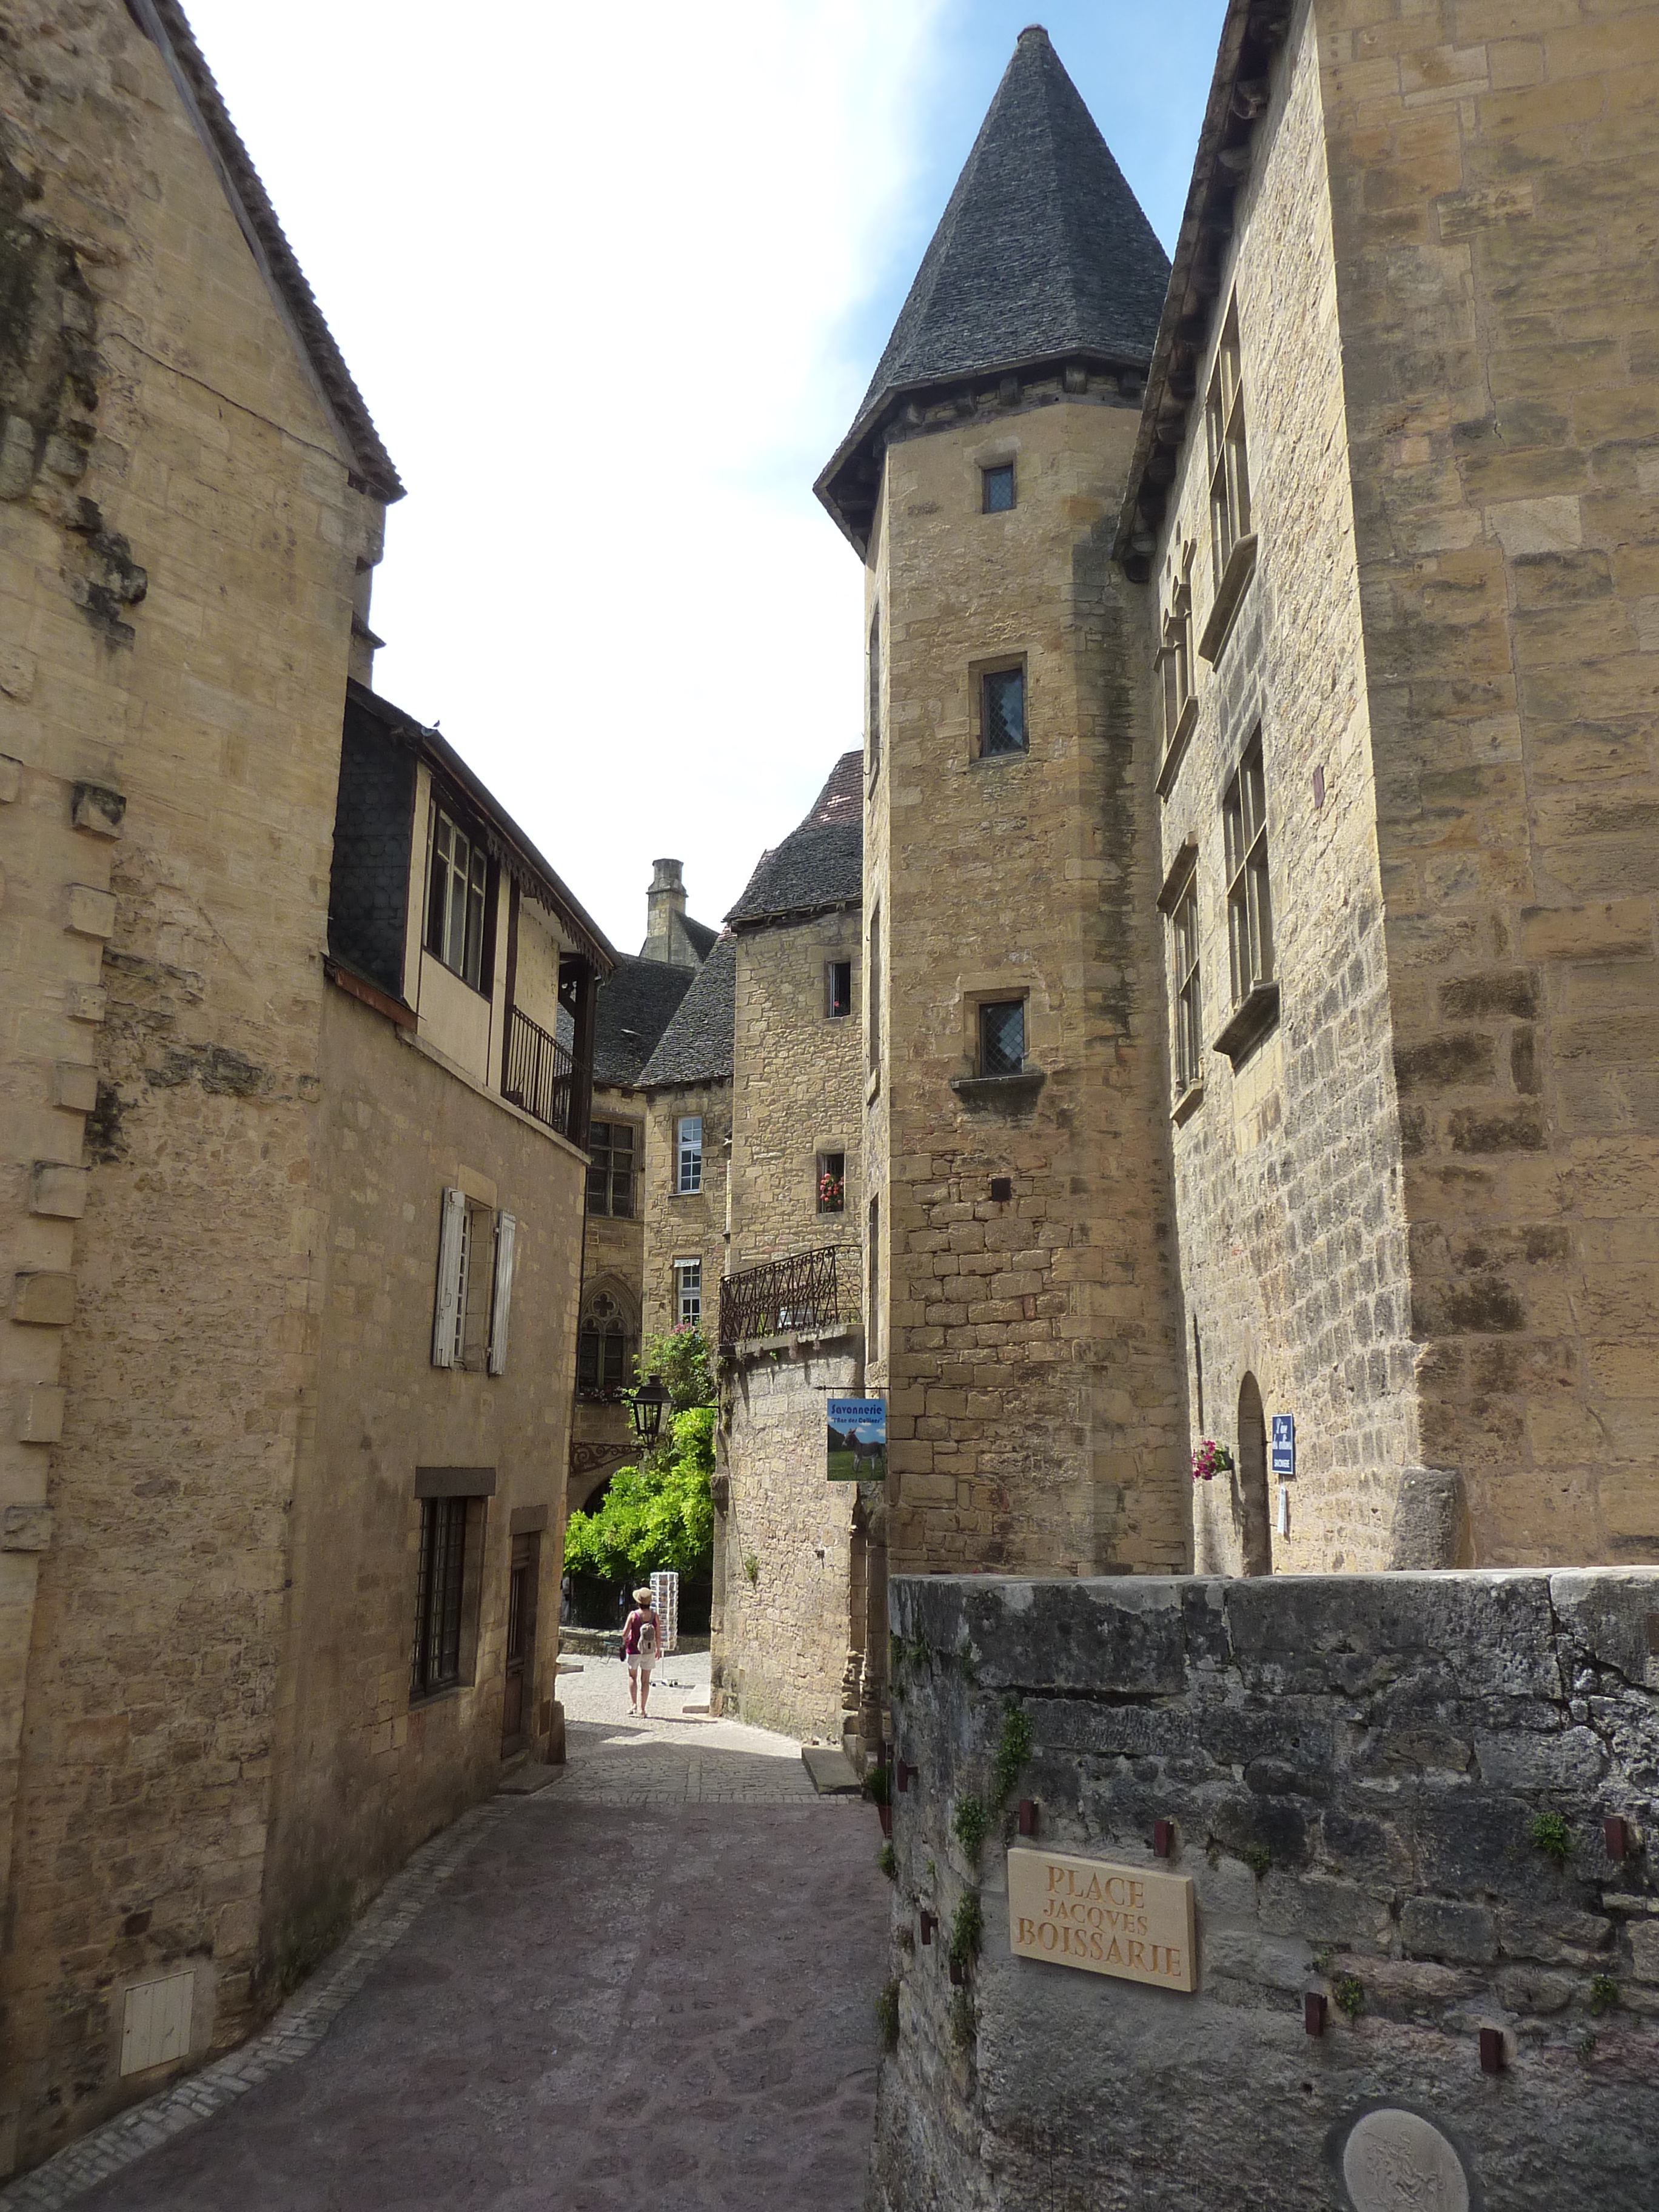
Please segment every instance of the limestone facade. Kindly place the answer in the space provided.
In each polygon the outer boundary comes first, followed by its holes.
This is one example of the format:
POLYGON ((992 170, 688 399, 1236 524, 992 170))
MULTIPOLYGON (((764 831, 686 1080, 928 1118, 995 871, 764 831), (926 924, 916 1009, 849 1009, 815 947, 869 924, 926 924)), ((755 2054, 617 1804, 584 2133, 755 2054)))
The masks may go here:
POLYGON ((409 1850, 499 1773, 510 1677, 519 1744, 550 1740, 553 1636, 514 1672, 504 1646, 516 1546, 521 1620, 553 1626, 585 1168, 580 1085, 513 1105, 511 957, 562 991, 574 1044, 609 950, 441 740, 371 702, 368 602, 386 505, 401 489, 172 0, 46 0, 0 40, 0 184, 8 324, 0 378, 0 1092, 7 1103, 0 1220, 7 1274, 0 1771, 6 1886, 0 2167, 30 2163, 204 2053, 231 2045, 409 1850), (434 1297, 447 1189, 499 1253, 501 1216, 515 1216, 518 1299, 482 1297, 501 1271, 477 1266, 460 1364, 434 1366, 434 1297), (445 804, 479 836, 475 981, 427 975, 430 842, 445 804), (424 1704, 411 1687, 423 1528, 434 1501, 451 1504, 461 1549, 456 1679, 424 1704), (354 782, 364 714, 391 767, 354 782), (342 872, 369 886, 348 915, 331 899, 342 872))
MULTIPOLYGON (((1402 19, 1316 0, 1291 12, 1281 42, 1230 13, 1118 549, 1155 586, 1160 646, 1190 561, 1193 640, 1201 645, 1216 580, 1206 406, 1235 316, 1249 456, 1255 567, 1212 656, 1192 655, 1195 707, 1162 781, 1166 904, 1193 866, 1206 1023, 1202 1089, 1174 1129, 1190 1434, 1239 1435, 1243 1383, 1297 1419, 1297 1471, 1274 1567, 1620 1560, 1653 1546, 1652 1249, 1656 836, 1646 816, 1655 644, 1644 629, 1655 441, 1650 269, 1636 238, 1655 173, 1640 94, 1655 65, 1650 11, 1433 6, 1402 19), (1231 1059, 1210 1048, 1231 1012, 1224 794, 1260 730, 1279 1020, 1231 1059)), ((1198 1486, 1200 1560, 1239 1563, 1245 1500, 1198 1486)))
POLYGON ((654 1089, 647 1097, 643 1332, 647 1337, 663 1333, 692 1319, 711 1336, 717 1328, 720 1285, 725 1268, 732 1106, 730 1078, 654 1089), (692 1120, 701 1123, 702 1159, 698 1188, 691 1191, 679 1188, 682 1125, 692 1120), (689 1262, 698 1266, 695 1316, 684 1273, 689 1262))

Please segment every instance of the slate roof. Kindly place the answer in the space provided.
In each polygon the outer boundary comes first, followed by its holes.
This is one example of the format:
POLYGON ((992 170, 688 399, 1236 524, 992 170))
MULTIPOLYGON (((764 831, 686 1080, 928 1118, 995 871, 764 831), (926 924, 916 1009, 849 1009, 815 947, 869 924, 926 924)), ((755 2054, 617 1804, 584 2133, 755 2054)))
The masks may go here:
POLYGON ((717 929, 686 915, 682 917, 682 924, 686 935, 701 960, 706 960, 720 934, 717 929))
POLYGON ((643 1088, 708 1083, 732 1077, 735 1011, 735 939, 722 933, 702 967, 694 975, 680 1006, 650 1057, 639 1079, 643 1088))
POLYGON ((290 329, 328 412, 334 417, 358 478, 388 503, 404 496, 404 487, 282 228, 178 0, 131 0, 131 13, 157 49, 215 167, 246 243, 290 329))
POLYGON ((732 926, 748 926, 813 914, 862 900, 862 752, 854 749, 841 757, 811 810, 780 846, 763 854, 741 896, 726 918, 732 926))
POLYGON ((817 484, 818 496, 857 543, 856 501, 845 498, 836 480, 896 401, 917 389, 1042 362, 1096 358, 1137 366, 1151 358, 1169 279, 1169 260, 1043 29, 1032 26, 1023 33, 908 294, 851 430, 817 484))
POLYGON ((630 1087, 637 1085, 644 1066, 673 1018, 698 971, 695 969, 636 957, 621 956, 612 974, 599 986, 595 1012, 593 1082, 597 1085, 630 1087))

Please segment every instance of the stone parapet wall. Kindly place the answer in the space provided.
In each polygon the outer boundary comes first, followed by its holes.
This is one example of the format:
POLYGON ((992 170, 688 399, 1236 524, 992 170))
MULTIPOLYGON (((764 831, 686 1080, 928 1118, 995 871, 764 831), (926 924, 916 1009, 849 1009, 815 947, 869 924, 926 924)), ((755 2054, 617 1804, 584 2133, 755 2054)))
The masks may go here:
POLYGON ((826 1404, 829 1393, 854 1394, 863 1387, 862 1335, 853 1329, 814 1340, 782 1340, 768 1348, 744 1351, 723 1374, 720 1472, 725 1476, 716 1587, 723 1592, 713 1649, 725 1711, 749 1722, 811 1738, 841 1741, 846 1713, 856 1715, 859 1674, 848 1680, 848 1661, 865 1650, 863 1608, 865 1534, 860 1493, 869 1486, 827 1480, 826 1404))
MULTIPOLYGON (((875 2212, 1024 2212, 1034 2207, 1387 2212, 1415 2203, 1547 2212, 1577 2204, 1644 2212, 1659 2196, 1659 1571, 1635 1569, 1268 1579, 1153 1578, 1045 1582, 905 1577, 892 1584, 895 1748, 916 1772, 895 1802, 897 2048, 884 2066, 870 2204, 875 2212), (1191 1995, 1010 1955, 1006 1868, 1020 1797, 1038 1803, 1036 1845, 1193 1881, 1198 1987, 1191 1995), (1340 2175, 1355 2122, 1377 2106, 1426 2118, 1464 2172, 1468 2195, 1351 2194, 1340 2175), (945 1943, 964 1897, 979 1897, 983 1947, 953 1992, 945 1943), (1030 1723, 1030 1749, 999 1807, 994 1771, 1011 1711, 1030 1723), (972 1796, 990 1808, 989 1834, 975 1859, 954 1832, 954 1810, 972 1796), (1326 1998, 1322 2034, 1304 2026, 1306 1993, 1326 1998), (1496 2031, 1501 2071, 1482 2072, 1481 2031, 1496 2031), (1626 1822, 1626 1856, 1609 1856, 1607 1818, 1626 1822), (1172 1823, 1170 1856, 1153 1853, 1158 1821, 1172 1823), (922 1944, 921 1907, 942 1923, 922 1944)), ((1426 2139, 1414 2120, 1381 2128, 1410 2180, 1426 2139)))

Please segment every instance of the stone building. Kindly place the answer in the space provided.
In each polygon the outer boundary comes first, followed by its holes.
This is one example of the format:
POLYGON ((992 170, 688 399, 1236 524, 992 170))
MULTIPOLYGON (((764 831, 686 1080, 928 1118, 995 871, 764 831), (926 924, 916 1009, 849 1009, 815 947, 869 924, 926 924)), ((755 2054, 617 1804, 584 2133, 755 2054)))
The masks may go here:
POLYGON ((173 0, 42 0, 0 39, 0 1091, 6 1103, 0 1228, 9 1285, 0 1509, 4 2035, 0 2166, 24 2165, 247 2029, 410 1849, 498 1780, 504 1753, 550 1745, 556 1588, 578 1292, 591 1012, 611 952, 549 866, 441 738, 370 691, 369 583, 398 482, 173 0))
POLYGON ((637 957, 621 957, 599 989, 596 1014, 576 1384, 568 1497, 569 1510, 583 1508, 634 1450, 634 1427, 622 1394, 632 1386, 641 1337, 644 1286, 645 1097, 639 1085, 644 1067, 680 1005, 717 933, 687 917, 678 860, 654 862, 646 945, 637 957), (672 959, 653 949, 672 945, 672 959))
POLYGON ((736 963, 734 941, 723 933, 709 951, 639 1077, 646 1106, 645 1139, 642 1329, 647 1336, 692 1323, 714 1334, 727 1239, 727 1181, 731 1146, 732 1053, 736 963))

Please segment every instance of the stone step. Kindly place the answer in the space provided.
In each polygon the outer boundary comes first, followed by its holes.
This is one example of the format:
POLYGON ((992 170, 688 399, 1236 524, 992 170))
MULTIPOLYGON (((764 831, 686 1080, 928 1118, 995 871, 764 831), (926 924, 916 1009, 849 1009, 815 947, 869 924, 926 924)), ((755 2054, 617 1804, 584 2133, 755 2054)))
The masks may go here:
POLYGON ((816 1791, 821 1795, 861 1795, 862 1783, 843 1750, 837 1747, 803 1745, 801 1758, 816 1791))

